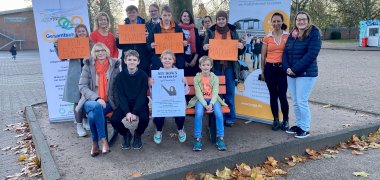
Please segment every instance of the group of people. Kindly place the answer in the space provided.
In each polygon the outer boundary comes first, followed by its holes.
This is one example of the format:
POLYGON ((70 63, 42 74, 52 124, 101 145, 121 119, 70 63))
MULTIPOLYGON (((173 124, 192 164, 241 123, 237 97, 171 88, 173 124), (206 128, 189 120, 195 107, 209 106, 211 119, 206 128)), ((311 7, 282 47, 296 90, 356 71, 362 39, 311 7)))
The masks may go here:
MULTIPOLYGON (((147 22, 139 16, 138 7, 131 5, 126 8, 127 17, 124 21, 125 24, 145 24, 147 39, 147 44, 120 44, 118 34, 109 32, 110 18, 106 13, 102 12, 95 17, 95 30, 90 34, 86 26, 81 24, 75 26, 75 37, 89 37, 91 49, 91 57, 69 61, 69 67, 63 97, 64 101, 74 103, 76 127, 79 136, 87 136, 86 125, 83 119, 87 116, 89 129, 91 130, 92 141, 91 156, 110 152, 110 148, 106 139, 105 128, 105 116, 112 111, 111 124, 123 136, 122 149, 140 149, 142 145, 141 137, 149 123, 149 112, 147 92, 154 83, 154 79, 150 78, 151 70, 164 70, 183 69, 185 76, 194 76, 195 97, 189 98, 188 107, 195 107, 194 130, 194 151, 200 151, 202 147, 201 139, 202 135, 202 124, 203 112, 208 111, 214 113, 216 120, 216 145, 219 151, 225 151, 227 147, 224 141, 224 126, 232 127, 236 120, 235 101, 234 97, 235 87, 240 71, 240 64, 236 61, 229 61, 213 60, 208 57, 209 39, 240 39, 235 26, 228 23, 228 14, 224 11, 218 11, 215 16, 216 23, 212 25, 212 18, 208 16, 204 17, 202 21, 203 26, 208 30, 201 34, 195 26, 193 16, 189 10, 183 10, 177 24, 172 18, 171 9, 166 5, 160 9, 156 3, 149 6, 151 19, 147 22), (183 33, 183 43, 184 53, 174 53, 170 50, 166 50, 160 54, 154 54, 155 44, 154 33, 183 33), (222 98, 218 95, 219 85, 218 79, 219 75, 224 75, 226 80, 226 93, 222 98), (122 123, 123 119, 130 123, 138 122, 136 130, 132 132, 122 123), (222 113, 221 106, 228 106, 231 112, 224 114, 222 113), (122 50, 121 60, 118 59, 118 49, 122 50), (100 140, 102 148, 98 145, 100 140)), ((274 129, 278 128, 279 124, 274 101, 277 95, 273 91, 281 91, 280 99, 283 106, 283 87, 286 94, 286 78, 280 78, 287 72, 292 88, 292 96, 296 97, 295 106, 300 108, 295 111, 302 117, 297 117, 297 127, 289 129, 298 133, 301 129, 308 132, 308 128, 304 121, 307 116, 304 112, 306 108, 304 102, 308 95, 304 84, 308 83, 310 91, 312 85, 309 79, 299 80, 309 76, 316 76, 314 65, 310 67, 307 63, 314 63, 316 67, 315 53, 304 56, 301 51, 309 51, 308 45, 311 41, 318 40, 313 26, 308 16, 307 21, 301 21, 305 24, 302 28, 297 25, 289 39, 285 48, 285 40, 281 40, 279 32, 286 34, 281 30, 275 29, 271 36, 267 35, 266 39, 272 38, 272 42, 264 39, 262 62, 266 68, 264 72, 267 85, 271 84, 271 105, 274 116, 274 129), (273 48, 271 42, 282 46, 280 48, 273 48), (281 48, 283 52, 282 58, 278 54, 281 48), (270 57, 274 57, 276 61, 269 61, 270 57), (281 63, 285 70, 280 71, 281 63), (273 88, 281 84, 280 88, 273 88)), ((160 144, 162 140, 162 135, 165 117, 154 117, 153 121, 156 128, 153 138, 154 143, 160 144)), ((181 143, 186 141, 185 121, 184 117, 174 117, 178 132, 178 138, 181 143)), ((288 119, 287 112, 284 107, 284 120, 282 125, 286 130, 288 119)), ((238 55, 244 54, 244 45, 238 42, 238 55)), ((272 23, 276 26, 274 20, 278 16, 272 16, 272 23)), ((188 87, 185 77, 183 81, 185 87, 188 87)), ((185 95, 189 88, 185 88, 185 95)))
POLYGON ((245 53, 248 54, 246 53, 250 54, 250 59, 252 60, 253 64, 253 69, 258 69, 260 68, 261 56, 262 44, 262 39, 258 37, 254 37, 250 34, 244 34, 242 38, 245 42, 245 53))

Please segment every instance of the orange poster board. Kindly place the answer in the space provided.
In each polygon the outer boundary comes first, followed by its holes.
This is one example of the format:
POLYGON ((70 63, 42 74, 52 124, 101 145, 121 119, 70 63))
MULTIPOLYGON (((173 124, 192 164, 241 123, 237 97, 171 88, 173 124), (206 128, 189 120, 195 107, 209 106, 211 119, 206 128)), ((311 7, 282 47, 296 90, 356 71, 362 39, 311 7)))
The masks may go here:
POLYGON ((209 57, 215 60, 219 60, 236 61, 238 60, 238 40, 220 40, 210 39, 209 42, 209 57))
POLYGON ((174 52, 172 53, 182 53, 184 52, 183 39, 183 33, 159 33, 154 35, 155 42, 154 42, 156 46, 155 48, 155 52, 156 54, 160 54, 164 51, 169 49, 170 50, 174 52))
POLYGON ((122 44, 137 44, 146 43, 145 25, 143 24, 128 24, 124 25, 120 25, 118 26, 119 34, 119 43, 122 44))
POLYGON ((78 59, 88 57, 90 56, 89 38, 59 38, 58 41, 58 55, 60 59, 78 59))

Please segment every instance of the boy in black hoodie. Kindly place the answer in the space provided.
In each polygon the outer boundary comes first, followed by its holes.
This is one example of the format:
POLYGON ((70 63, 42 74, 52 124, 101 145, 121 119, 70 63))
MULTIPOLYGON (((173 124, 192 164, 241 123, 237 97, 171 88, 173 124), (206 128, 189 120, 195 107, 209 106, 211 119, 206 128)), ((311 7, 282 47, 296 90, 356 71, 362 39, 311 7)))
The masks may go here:
POLYGON ((133 143, 132 145, 133 149, 139 149, 142 147, 141 136, 144 132, 148 125, 149 121, 149 111, 147 94, 148 84, 148 77, 145 72, 137 68, 140 61, 138 52, 134 50, 129 50, 124 53, 124 62, 127 68, 123 69, 121 73, 116 77, 115 84, 115 93, 119 101, 118 107, 113 111, 113 115, 111 119, 111 124, 124 138, 122 149, 129 149, 131 146, 132 135, 129 129, 126 128, 122 122, 122 119, 126 118, 127 123, 136 123, 138 119, 138 124, 133 137, 133 143))
MULTIPOLYGON (((151 58, 153 54, 148 48, 145 43, 139 44, 120 44, 119 39, 117 33, 116 42, 116 46, 123 51, 123 55, 122 53, 121 59, 124 59, 124 53, 129 50, 135 50, 139 53, 140 57, 140 62, 138 66, 139 69, 142 70, 149 76, 150 74, 151 58)), ((124 21, 125 24, 146 24, 144 19, 139 16, 139 12, 137 7, 133 5, 131 5, 126 8, 127 16, 127 17, 124 21)), ((122 63, 122 69, 126 69, 127 68, 125 63, 122 63)), ((147 30, 147 25, 145 25, 145 26, 147 30)))

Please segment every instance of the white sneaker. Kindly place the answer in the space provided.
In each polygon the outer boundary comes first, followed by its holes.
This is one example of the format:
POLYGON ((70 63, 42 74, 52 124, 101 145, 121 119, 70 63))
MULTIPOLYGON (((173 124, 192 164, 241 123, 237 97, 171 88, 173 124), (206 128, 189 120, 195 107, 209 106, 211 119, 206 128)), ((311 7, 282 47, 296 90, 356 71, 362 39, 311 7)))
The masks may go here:
POLYGON ((77 132, 80 137, 85 137, 87 134, 84 128, 83 129, 83 124, 82 123, 78 123, 76 124, 77 130, 77 132))
POLYGON ((83 121, 83 128, 88 131, 90 130, 90 125, 89 127, 88 119, 83 118, 82 123, 83 121))
POLYGON ((157 131, 157 129, 154 135, 154 141, 156 144, 160 144, 162 140, 162 131, 157 131))
POLYGON ((185 133, 184 128, 180 129, 182 130, 178 130, 178 138, 181 143, 182 143, 186 141, 186 131, 185 133))

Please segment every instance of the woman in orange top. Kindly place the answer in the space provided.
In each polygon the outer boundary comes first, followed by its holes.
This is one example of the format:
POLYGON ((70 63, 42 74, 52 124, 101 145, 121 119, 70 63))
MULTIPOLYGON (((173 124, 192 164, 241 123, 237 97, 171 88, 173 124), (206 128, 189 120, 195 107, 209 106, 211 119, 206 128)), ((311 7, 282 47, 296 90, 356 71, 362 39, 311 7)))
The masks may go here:
POLYGON ((93 43, 97 43, 99 42, 105 44, 110 51, 110 56, 113 58, 118 58, 118 49, 117 49, 114 35, 110 32, 109 31, 110 23, 110 19, 108 14, 104 12, 100 12, 95 18, 95 31, 93 31, 90 35, 90 37, 93 43))
POLYGON ((263 41, 261 61, 262 76, 266 83, 269 91, 270 97, 270 103, 272 114, 274 118, 273 123, 272 130, 276 131, 280 128, 285 131, 289 128, 288 121, 289 107, 286 94, 287 90, 287 76, 286 72, 282 68, 282 56, 285 46, 286 41, 288 37, 288 33, 285 31, 287 28, 283 21, 284 19, 282 14, 277 12, 272 15, 271 20, 272 25, 274 30, 265 37, 263 41), (283 117, 283 122, 282 125, 279 121, 278 103, 278 99, 280 100, 283 117))

